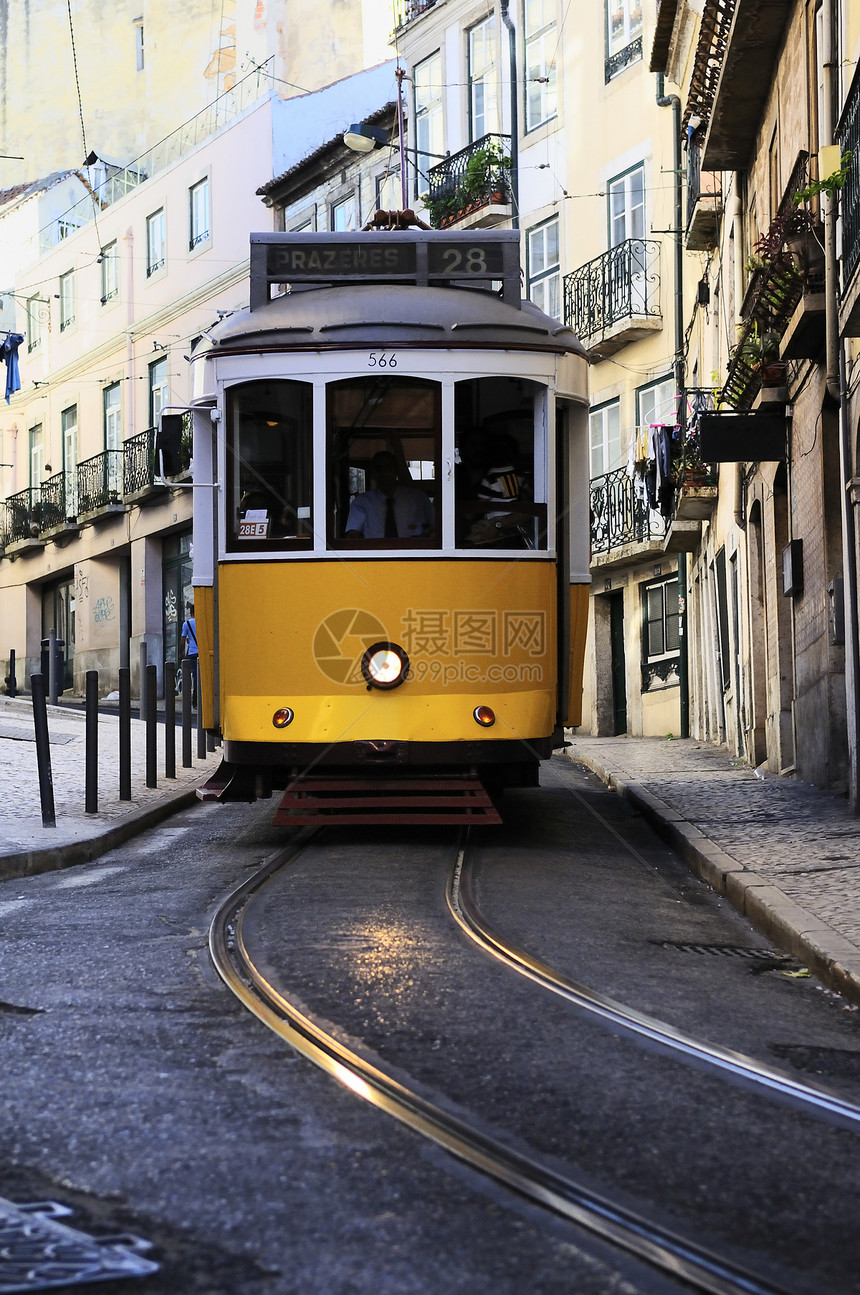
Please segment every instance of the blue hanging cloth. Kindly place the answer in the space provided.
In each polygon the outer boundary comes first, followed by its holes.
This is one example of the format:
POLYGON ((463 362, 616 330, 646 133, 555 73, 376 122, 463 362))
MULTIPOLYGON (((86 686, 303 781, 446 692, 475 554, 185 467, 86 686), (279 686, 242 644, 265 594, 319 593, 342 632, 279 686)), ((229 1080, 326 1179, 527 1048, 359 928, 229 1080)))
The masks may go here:
POLYGON ((0 347, 0 358, 5 359, 7 370, 5 394, 6 402, 10 403, 11 395, 21 388, 18 360, 18 348, 24 339, 23 335, 9 333, 0 347))

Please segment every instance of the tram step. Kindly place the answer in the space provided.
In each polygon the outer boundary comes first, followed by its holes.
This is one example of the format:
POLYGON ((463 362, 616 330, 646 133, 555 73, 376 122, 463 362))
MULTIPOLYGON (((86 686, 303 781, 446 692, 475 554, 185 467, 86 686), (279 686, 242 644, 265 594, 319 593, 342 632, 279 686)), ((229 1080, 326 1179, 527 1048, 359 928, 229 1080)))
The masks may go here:
POLYGON ((449 776, 391 779, 316 776, 297 779, 288 786, 272 822, 276 826, 319 824, 500 824, 502 819, 478 776, 453 777, 449 776))

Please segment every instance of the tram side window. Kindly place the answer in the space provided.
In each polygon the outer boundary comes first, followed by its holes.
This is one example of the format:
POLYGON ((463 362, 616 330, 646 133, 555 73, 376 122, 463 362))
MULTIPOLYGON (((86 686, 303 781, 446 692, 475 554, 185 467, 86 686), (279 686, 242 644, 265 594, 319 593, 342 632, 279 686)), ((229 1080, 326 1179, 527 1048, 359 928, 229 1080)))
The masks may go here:
POLYGON ((469 549, 546 549, 546 503, 537 480, 536 465, 542 461, 544 446, 536 447, 536 400, 539 388, 526 379, 493 377, 458 382, 455 392, 455 535, 457 547, 469 549))
POLYGON ((363 549, 433 547, 440 543, 440 506, 441 405, 439 384, 428 381, 381 375, 332 383, 328 390, 329 454, 329 545, 335 548, 354 547, 363 549))
POLYGON ((227 482, 228 488, 228 543, 231 550, 311 548, 313 539, 312 492, 312 384, 283 380, 248 383, 231 389, 229 405, 227 482))

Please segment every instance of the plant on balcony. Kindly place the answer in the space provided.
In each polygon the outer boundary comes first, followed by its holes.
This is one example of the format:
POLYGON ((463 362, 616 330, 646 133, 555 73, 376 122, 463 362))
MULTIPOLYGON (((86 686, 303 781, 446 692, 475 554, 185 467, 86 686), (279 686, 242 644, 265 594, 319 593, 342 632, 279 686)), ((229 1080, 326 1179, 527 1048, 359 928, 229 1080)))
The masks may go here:
POLYGON ((696 427, 692 426, 688 429, 679 453, 673 460, 674 474, 674 483, 677 489, 713 484, 713 466, 702 459, 699 435, 696 427))
POLYGON ((448 183, 440 194, 427 200, 427 209, 433 226, 437 227, 467 212, 472 205, 484 204, 490 200, 503 201, 506 184, 505 171, 511 166, 511 157, 505 154, 498 143, 492 141, 471 151, 461 179, 457 182, 453 177, 448 177, 448 183))
POLYGON ((786 363, 779 358, 780 334, 773 330, 760 328, 758 322, 754 322, 748 332, 742 334, 737 344, 730 352, 730 358, 738 360, 759 375, 763 386, 778 386, 784 384, 786 372, 786 363))
POLYGON ((794 194, 791 201, 796 206, 809 201, 822 193, 826 193, 831 200, 843 186, 848 176, 853 153, 848 149, 840 158, 841 164, 839 168, 823 179, 813 181, 810 185, 794 194))

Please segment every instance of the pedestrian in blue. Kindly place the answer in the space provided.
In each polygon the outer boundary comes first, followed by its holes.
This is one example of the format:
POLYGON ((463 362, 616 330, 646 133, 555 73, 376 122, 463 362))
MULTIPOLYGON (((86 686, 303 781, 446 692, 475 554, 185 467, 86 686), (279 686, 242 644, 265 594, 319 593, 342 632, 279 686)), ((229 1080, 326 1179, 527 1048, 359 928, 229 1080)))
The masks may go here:
POLYGON ((180 633, 184 649, 183 668, 186 668, 184 662, 188 663, 187 667, 191 673, 192 703, 195 707, 197 703, 197 688, 199 657, 198 646, 196 634, 196 623, 193 604, 189 606, 187 619, 183 622, 180 633))

